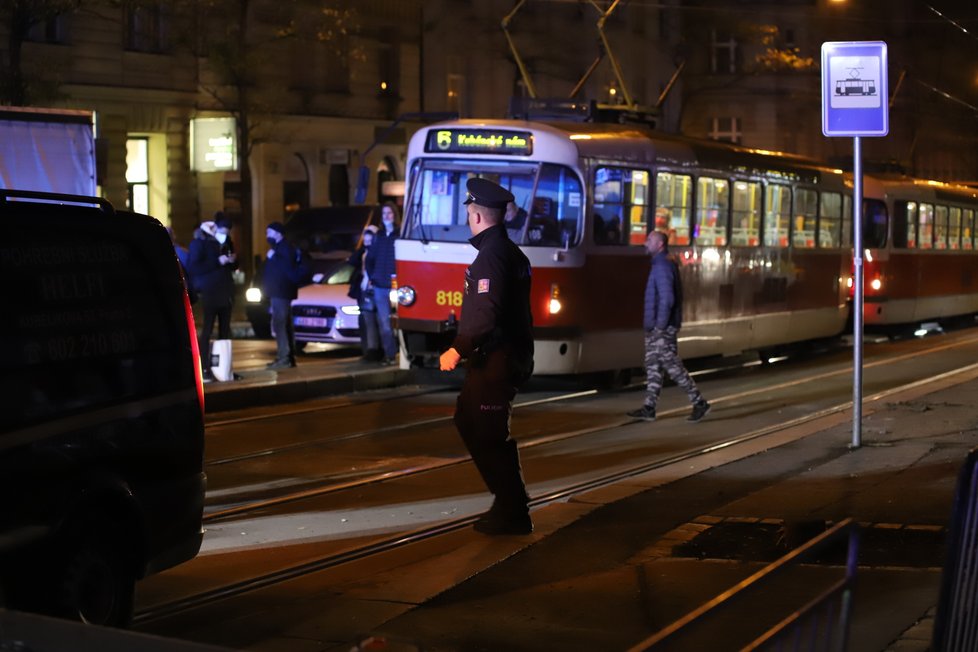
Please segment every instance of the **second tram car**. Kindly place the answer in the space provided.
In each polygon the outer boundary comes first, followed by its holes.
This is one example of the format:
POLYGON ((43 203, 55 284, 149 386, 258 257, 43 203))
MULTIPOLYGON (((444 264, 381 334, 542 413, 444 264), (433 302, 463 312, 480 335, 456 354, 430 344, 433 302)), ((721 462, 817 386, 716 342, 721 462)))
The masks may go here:
POLYGON ((885 178, 880 181, 887 209, 880 214, 874 237, 865 243, 864 274, 864 322, 867 328, 893 329, 930 320, 941 320, 978 313, 978 245, 975 241, 975 228, 978 217, 978 188, 906 178, 885 178))
POLYGON ((474 258, 463 202, 467 178, 482 175, 509 189, 516 199, 506 223, 511 237, 524 250, 533 267, 532 294, 537 374, 578 373, 639 367, 643 358, 643 294, 650 262, 643 245, 648 230, 666 230, 684 282, 684 327, 680 334, 680 352, 687 357, 734 353, 841 334, 848 316, 848 280, 851 269, 852 178, 810 159, 657 133, 639 126, 584 123, 549 124, 506 120, 462 120, 430 126, 416 133, 409 144, 408 180, 402 236, 397 242, 398 323, 402 336, 402 365, 437 365, 437 356, 450 345, 461 311, 464 269, 474 258))

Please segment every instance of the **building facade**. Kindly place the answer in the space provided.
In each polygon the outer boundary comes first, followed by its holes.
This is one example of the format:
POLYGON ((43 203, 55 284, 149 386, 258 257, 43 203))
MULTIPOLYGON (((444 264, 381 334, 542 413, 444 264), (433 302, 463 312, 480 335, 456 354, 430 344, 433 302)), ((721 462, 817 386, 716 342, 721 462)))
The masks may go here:
POLYGON ((700 0, 683 4, 684 48, 689 59, 683 91, 680 127, 685 134, 741 143, 750 147, 804 154, 831 161, 847 169, 851 164, 852 140, 847 138, 825 138, 821 131, 820 47, 826 41, 885 41, 889 49, 890 131, 886 137, 863 139, 864 158, 870 169, 905 172, 912 175, 949 181, 978 178, 978 4, 957 0, 929 4, 910 0, 787 0, 769 2, 700 0))
MULTIPOLYGON (((398 115, 420 110, 419 49, 420 3, 407 0, 315 2, 303 0, 235 0, 120 3, 84 0, 74 11, 35 17, 21 47, 20 60, 32 104, 96 111, 100 188, 112 204, 150 213, 173 228, 178 240, 186 242, 199 222, 222 210, 235 219, 234 239, 248 259, 263 252, 264 226, 300 206, 349 204, 356 198, 359 182, 367 182, 367 202, 383 198, 383 182, 401 180, 411 123, 390 127, 398 115), (216 156, 223 166, 216 171, 193 170, 191 144, 194 121, 209 118, 235 118, 238 129, 231 141, 245 156, 216 156)), ((0 43, 7 44, 17 16, 0 11, 0 43)), ((0 65, 9 70, 13 54, 0 44, 0 65)), ((45 3, 20 3, 37 9, 45 3)))

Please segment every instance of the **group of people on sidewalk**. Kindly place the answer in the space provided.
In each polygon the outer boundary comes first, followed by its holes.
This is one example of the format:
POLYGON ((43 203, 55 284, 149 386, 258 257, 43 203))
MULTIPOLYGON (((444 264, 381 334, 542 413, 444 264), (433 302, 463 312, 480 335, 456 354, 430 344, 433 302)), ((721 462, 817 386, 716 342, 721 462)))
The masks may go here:
MULTIPOLYGON (((204 363, 203 373, 205 381, 213 380, 210 363, 211 344, 215 323, 217 327, 217 339, 229 339, 231 335, 231 315, 235 289, 234 274, 238 267, 237 255, 230 234, 232 223, 221 211, 212 219, 201 222, 186 249, 174 241, 175 250, 182 266, 191 300, 199 310, 198 346, 204 363)), ((356 299, 360 310, 359 325, 364 359, 387 365, 396 364, 399 346, 392 326, 390 295, 393 279, 396 272, 394 246, 398 234, 399 218, 397 207, 387 202, 381 208, 381 226, 368 225, 363 233, 361 244, 348 261, 356 271, 351 282, 349 296, 356 299)), ((286 238, 284 224, 274 221, 266 227, 266 238, 269 246, 262 269, 262 292, 269 299, 272 330, 276 340, 276 357, 266 367, 275 370, 296 367, 296 347, 291 305, 302 285, 321 280, 310 271, 304 254, 286 238)))

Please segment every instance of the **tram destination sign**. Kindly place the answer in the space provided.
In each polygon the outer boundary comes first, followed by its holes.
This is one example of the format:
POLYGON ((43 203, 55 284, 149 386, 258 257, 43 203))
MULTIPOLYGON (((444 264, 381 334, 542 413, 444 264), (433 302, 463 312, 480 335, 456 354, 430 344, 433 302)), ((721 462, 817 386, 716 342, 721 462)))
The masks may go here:
POLYGON ((887 44, 880 41, 860 41, 856 42, 824 42, 821 49, 822 113, 823 135, 831 137, 885 136, 888 132, 888 83, 887 44))
POLYGON ((433 153, 458 153, 493 154, 527 156, 532 154, 533 137, 531 132, 521 131, 478 129, 433 129, 429 131, 424 152, 433 153))

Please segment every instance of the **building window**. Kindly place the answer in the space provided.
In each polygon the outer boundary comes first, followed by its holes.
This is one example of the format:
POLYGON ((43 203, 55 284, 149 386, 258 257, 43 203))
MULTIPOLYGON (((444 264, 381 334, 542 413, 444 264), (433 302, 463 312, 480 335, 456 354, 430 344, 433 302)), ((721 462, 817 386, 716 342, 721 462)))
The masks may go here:
POLYGON ((126 174, 128 189, 127 209, 137 213, 150 214, 149 199, 149 139, 144 137, 127 139, 126 174))
POLYGON ((447 89, 446 106, 448 111, 452 111, 458 113, 461 117, 465 113, 463 109, 464 105, 464 97, 465 79, 464 75, 458 74, 448 74, 447 79, 447 89))
POLYGON ((138 6, 129 6, 126 11, 126 49, 134 51, 155 53, 162 52, 165 48, 164 12, 160 4, 154 3, 138 6))
POLYGON ((26 40, 39 43, 49 43, 54 44, 63 43, 65 39, 65 20, 64 15, 57 15, 35 23, 27 33, 26 40))
POLYGON ((350 92, 350 50, 348 41, 344 36, 329 48, 323 66, 325 73, 323 77, 323 91, 329 93, 338 93, 345 94, 350 92))
POLYGON ((378 54, 378 71, 379 81, 378 94, 395 97, 399 95, 400 69, 399 46, 396 32, 385 32, 382 36, 382 44, 378 54))
POLYGON ((729 142, 737 144, 741 143, 742 135, 740 127, 740 121, 738 117, 713 117, 711 120, 711 127, 709 137, 714 140, 729 142))
POLYGON ((730 33, 713 30, 711 33, 711 72, 717 74, 724 74, 735 73, 737 70, 736 62, 737 58, 737 43, 730 33))

